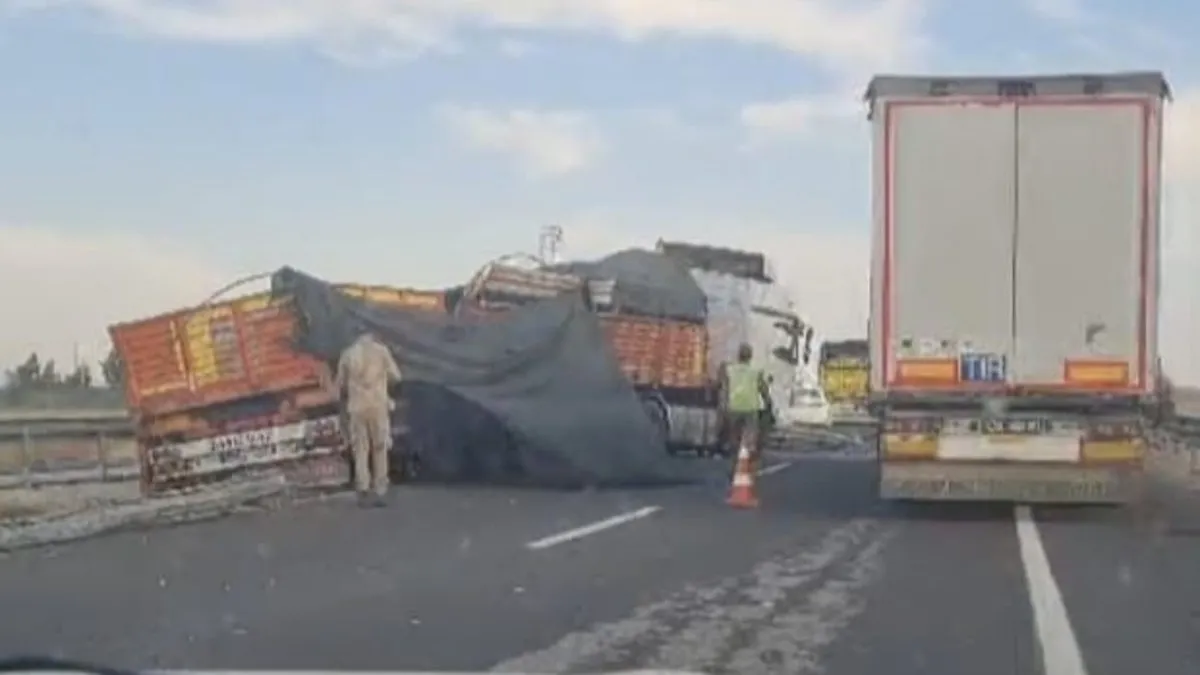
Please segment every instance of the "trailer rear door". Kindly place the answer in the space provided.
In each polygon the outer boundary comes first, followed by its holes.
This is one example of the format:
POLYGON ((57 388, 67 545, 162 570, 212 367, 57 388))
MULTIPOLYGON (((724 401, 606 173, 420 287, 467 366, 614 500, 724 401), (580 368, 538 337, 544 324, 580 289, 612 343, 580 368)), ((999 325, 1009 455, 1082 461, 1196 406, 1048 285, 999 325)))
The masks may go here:
POLYGON ((882 364, 887 386, 931 388, 954 387, 971 383, 1003 385, 1004 366, 1012 355, 1013 224, 1015 219, 1015 105, 1008 103, 993 104, 896 101, 887 107, 888 148, 885 152, 885 225, 884 285, 882 330, 885 334, 882 364), (967 382, 960 382, 959 355, 964 347, 1002 366, 968 373, 967 382))
POLYGON ((1145 248, 1147 169, 1147 101, 1125 99, 1040 102, 1035 98, 1019 104, 1017 130, 1018 159, 1015 351, 1012 373, 1014 384, 1037 387, 1084 389, 1137 387, 1144 377, 1146 355, 1143 348, 1147 295, 1145 248))

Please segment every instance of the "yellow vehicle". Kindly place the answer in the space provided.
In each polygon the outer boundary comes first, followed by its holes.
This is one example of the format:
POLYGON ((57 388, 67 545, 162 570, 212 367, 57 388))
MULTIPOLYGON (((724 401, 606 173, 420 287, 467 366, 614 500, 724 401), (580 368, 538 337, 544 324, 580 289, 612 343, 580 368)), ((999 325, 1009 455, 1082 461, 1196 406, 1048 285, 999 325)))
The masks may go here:
POLYGON ((821 386, 830 405, 833 424, 868 424, 872 421, 867 411, 870 368, 868 344, 866 340, 845 340, 834 342, 823 342, 819 354, 819 377, 821 386))

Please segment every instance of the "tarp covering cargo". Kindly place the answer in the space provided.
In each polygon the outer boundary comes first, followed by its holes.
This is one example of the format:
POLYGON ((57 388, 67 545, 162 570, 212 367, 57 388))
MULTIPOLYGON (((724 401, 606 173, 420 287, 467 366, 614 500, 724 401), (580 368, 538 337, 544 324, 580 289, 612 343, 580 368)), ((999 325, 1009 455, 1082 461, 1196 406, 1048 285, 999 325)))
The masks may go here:
POLYGON ((593 262, 573 262, 556 265, 551 269, 570 273, 591 281, 611 281, 611 295, 602 302, 617 311, 652 316, 703 322, 706 316, 706 296, 683 265, 654 252, 629 248, 593 262))
POLYGON ((484 321, 471 317, 438 316, 369 303, 340 293, 329 284, 286 267, 272 277, 272 292, 291 295, 301 319, 297 347, 331 363, 363 328, 373 330, 392 350, 409 380, 404 393, 409 403, 410 441, 419 452, 420 476, 435 480, 470 480, 555 487, 656 485, 684 482, 689 469, 670 459, 628 381, 622 375, 595 317, 585 305, 581 294, 565 295, 511 310, 502 317, 484 321))

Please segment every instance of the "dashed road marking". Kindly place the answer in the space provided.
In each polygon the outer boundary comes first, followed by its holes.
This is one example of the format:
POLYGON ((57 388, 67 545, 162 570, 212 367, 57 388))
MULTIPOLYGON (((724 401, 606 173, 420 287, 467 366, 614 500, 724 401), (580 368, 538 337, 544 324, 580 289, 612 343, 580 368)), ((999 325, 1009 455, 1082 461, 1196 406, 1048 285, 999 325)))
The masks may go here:
POLYGON ((1044 675, 1087 675, 1082 656, 1059 589, 1054 579, 1036 523, 1028 506, 1017 506, 1014 514, 1021 558, 1025 573, 1030 600, 1032 606, 1037 637, 1040 643, 1044 675))
POLYGON ((781 471, 788 468, 795 463, 791 461, 784 461, 770 466, 764 467, 757 472, 760 477, 770 475, 781 471))
POLYGON ((548 536, 526 544, 526 548, 533 550, 542 550, 563 543, 585 537, 598 532, 649 516, 661 510, 661 506, 648 506, 637 510, 621 514, 576 528, 548 536))

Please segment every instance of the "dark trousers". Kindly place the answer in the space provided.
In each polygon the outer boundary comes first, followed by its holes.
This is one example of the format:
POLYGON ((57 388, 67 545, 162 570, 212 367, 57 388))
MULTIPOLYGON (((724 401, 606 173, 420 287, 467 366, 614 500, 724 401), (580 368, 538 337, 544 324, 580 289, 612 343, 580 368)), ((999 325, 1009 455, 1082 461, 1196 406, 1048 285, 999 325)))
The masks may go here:
POLYGON ((760 448, 760 440, 762 424, 762 416, 758 413, 744 413, 730 412, 726 414, 728 443, 735 455, 743 445, 747 448, 756 455, 760 448))

